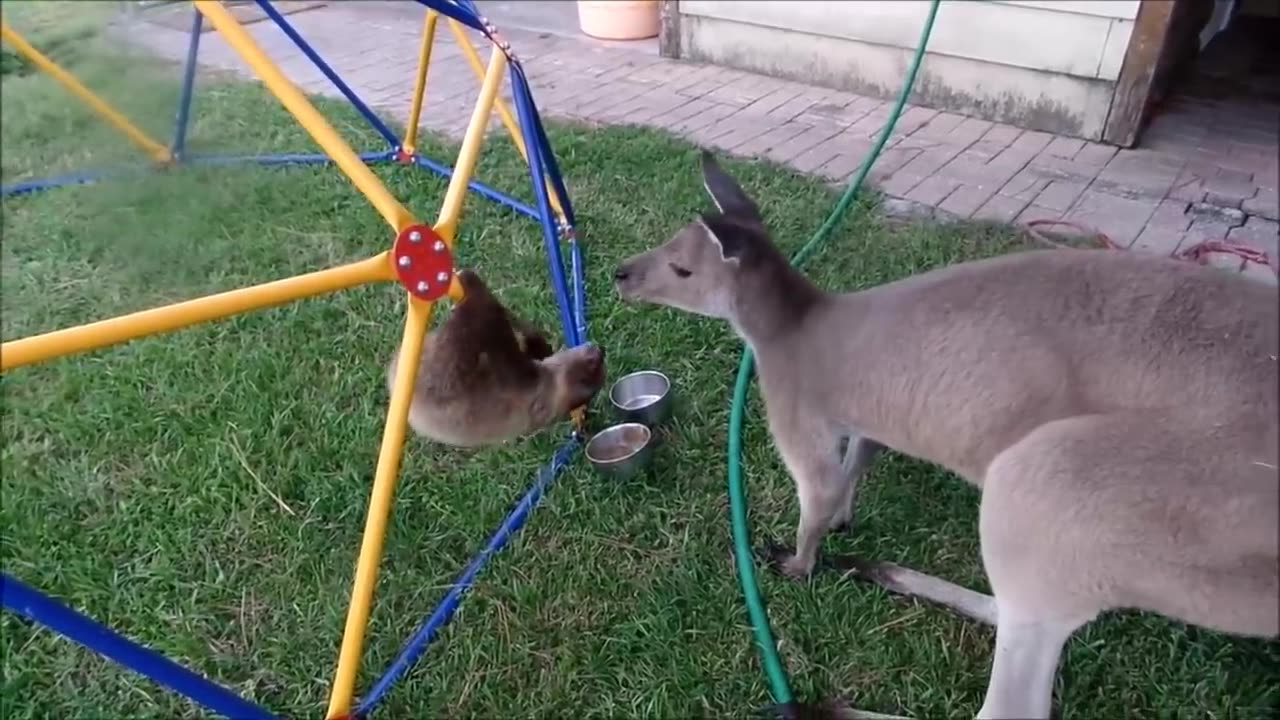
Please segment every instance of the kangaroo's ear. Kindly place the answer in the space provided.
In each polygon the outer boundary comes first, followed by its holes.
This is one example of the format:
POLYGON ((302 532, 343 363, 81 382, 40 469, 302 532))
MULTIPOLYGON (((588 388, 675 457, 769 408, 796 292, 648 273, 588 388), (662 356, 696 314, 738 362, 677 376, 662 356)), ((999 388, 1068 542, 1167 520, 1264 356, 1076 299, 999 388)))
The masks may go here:
POLYGON ((727 222, 722 218, 705 215, 700 218, 698 223, 708 239, 716 245, 723 261, 736 265, 749 258, 752 245, 752 239, 748 233, 744 232, 742 226, 727 222))
POLYGON ((725 215, 762 223, 763 219, 756 204, 742 189, 734 179, 723 170, 710 151, 703 150, 701 154, 701 169, 704 187, 719 210, 725 215))

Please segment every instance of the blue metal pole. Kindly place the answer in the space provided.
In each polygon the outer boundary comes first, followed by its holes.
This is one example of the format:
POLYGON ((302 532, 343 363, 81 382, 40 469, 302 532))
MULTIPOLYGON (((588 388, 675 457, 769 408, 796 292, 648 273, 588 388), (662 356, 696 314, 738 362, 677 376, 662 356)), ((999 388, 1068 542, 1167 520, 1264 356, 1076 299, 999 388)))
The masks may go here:
MULTIPOLYGON (((537 210, 514 198, 477 181, 473 180, 468 183, 468 188, 489 199, 512 209, 533 219, 540 218, 537 210)), ((417 164, 441 175, 446 178, 452 177, 452 170, 441 164, 417 154, 414 159, 417 164)))
POLYGON ((258 4, 268 16, 333 84, 353 106, 389 144, 393 148, 399 146, 400 140, 388 127, 354 92, 274 7, 268 0, 256 0, 258 4))
POLYGON ((523 68, 519 63, 513 63, 514 73, 519 74, 523 86, 528 94, 527 100, 533 120, 537 138, 541 148, 541 155, 546 165, 546 170, 552 185, 558 196, 566 218, 570 225, 576 225, 576 219, 571 200, 558 165, 558 161, 553 151, 536 106, 527 77, 524 73, 523 68))
POLYGON ((4 607, 34 622, 42 625, 166 687, 219 714, 235 720, 273 720, 274 716, 259 706, 181 666, 156 652, 136 643, 3 572, 0 576, 0 600, 4 607))
POLYGON ((0 196, 16 196, 70 185, 89 184, 113 174, 122 174, 106 171, 84 172, 18 182, 0 186, 0 196))
POLYGON ((185 150, 185 143, 197 66, 198 52, 203 19, 203 14, 198 10, 192 9, 193 17, 176 121, 174 137, 171 147, 171 154, 176 159, 180 159, 185 150))
POLYGON ((489 37, 479 18, 479 14, 475 10, 474 5, 467 6, 447 0, 416 0, 419 4, 435 10, 448 17, 463 23, 489 37))
POLYGON ((473 557, 436 607, 406 643, 392 663, 359 704, 355 712, 356 717, 366 717, 385 696, 397 680, 415 664, 443 626, 448 623, 460 604, 466 592, 473 584, 476 576, 490 558, 503 547, 522 526, 550 483, 568 463, 580 445, 579 438, 573 435, 558 448, 548 463, 541 468, 534 482, 488 540, 484 548, 473 557))
POLYGON ((547 174, 563 208, 565 219, 568 225, 567 232, 570 249, 570 270, 573 280, 573 311, 579 342, 585 342, 587 338, 587 325, 585 291, 584 262, 582 255, 582 247, 576 235, 576 220, 568 191, 558 166, 558 162, 538 113, 523 67, 518 62, 513 64, 513 73, 518 74, 528 95, 527 100, 540 147, 540 154, 546 164, 547 174))
POLYGON ((586 311, 584 261, 580 244, 576 236, 571 228, 570 242, 570 252, 571 272, 573 283, 574 317, 580 343, 588 341, 588 327, 586 311))
POLYGON ((513 98, 517 111, 528 157, 529 172, 536 200, 553 288, 555 293, 567 344, 574 346, 581 344, 571 307, 571 301, 564 275, 564 265, 560 250, 558 234, 548 197, 540 145, 534 130, 528 99, 530 95, 521 73, 512 73, 513 98))

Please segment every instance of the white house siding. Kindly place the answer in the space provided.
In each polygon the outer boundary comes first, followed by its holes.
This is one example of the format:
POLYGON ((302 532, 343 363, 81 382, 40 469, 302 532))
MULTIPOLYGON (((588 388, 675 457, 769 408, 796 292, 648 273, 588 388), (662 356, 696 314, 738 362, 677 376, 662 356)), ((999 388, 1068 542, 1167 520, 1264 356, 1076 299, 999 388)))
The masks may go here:
MULTIPOLYGON (((913 102, 1030 128, 1094 139, 1101 137, 1140 0, 945 0, 939 10, 913 102)), ((896 93, 916 45, 929 5, 927 0, 682 0, 678 3, 680 56, 862 93, 888 97, 896 93)))

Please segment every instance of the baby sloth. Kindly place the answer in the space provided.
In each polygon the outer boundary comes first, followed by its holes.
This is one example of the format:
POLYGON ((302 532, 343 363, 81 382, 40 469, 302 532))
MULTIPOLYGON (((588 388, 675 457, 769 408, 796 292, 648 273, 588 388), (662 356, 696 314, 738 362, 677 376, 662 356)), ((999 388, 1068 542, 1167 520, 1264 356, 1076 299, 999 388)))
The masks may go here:
MULTIPOLYGON (((566 417, 574 409, 589 402, 602 387, 605 379, 604 351, 595 344, 586 344, 554 353, 542 333, 507 310, 473 270, 461 270, 457 276, 465 294, 443 322, 425 337, 408 417, 408 424, 417 435, 454 446, 471 447, 500 443, 538 430, 566 417)), ((386 375, 389 392, 393 387, 400 354, 398 347, 390 359, 386 375)))

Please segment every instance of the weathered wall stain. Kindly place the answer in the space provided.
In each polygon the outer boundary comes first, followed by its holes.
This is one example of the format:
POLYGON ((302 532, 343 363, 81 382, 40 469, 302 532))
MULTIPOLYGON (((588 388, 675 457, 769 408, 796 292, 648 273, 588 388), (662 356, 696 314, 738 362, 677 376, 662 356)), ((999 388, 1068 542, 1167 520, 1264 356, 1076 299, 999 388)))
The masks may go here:
MULTIPOLYGON (((888 86, 874 78, 850 53, 833 52, 832 48, 857 46, 856 42, 811 36, 781 29, 752 27, 748 32, 757 39, 764 31, 777 38, 770 48, 758 42, 729 42, 727 36, 746 25, 735 22, 684 15, 682 21, 680 46, 682 59, 705 62, 876 98, 893 99, 899 91, 898 84, 888 86), (823 50, 811 49, 807 37, 826 45, 823 50), (793 51, 796 46, 805 47, 805 51, 793 51)), ((1100 139, 1105 119, 1105 111, 1092 120, 1080 109, 1042 92, 1039 96, 1005 90, 982 93, 960 88, 929 68, 931 55, 927 55, 909 100, 912 104, 1008 124, 1027 129, 1094 140, 1100 139)), ((1089 96, 1110 97, 1115 82, 1071 76, 1067 78, 1089 96)), ((1066 77, 1038 70, 1015 69, 1026 77, 1043 77, 1045 87, 1066 77)), ((903 53, 903 60, 893 60, 897 79, 905 76, 910 53, 903 53)), ((882 77, 886 74, 882 63, 875 75, 882 77)))

